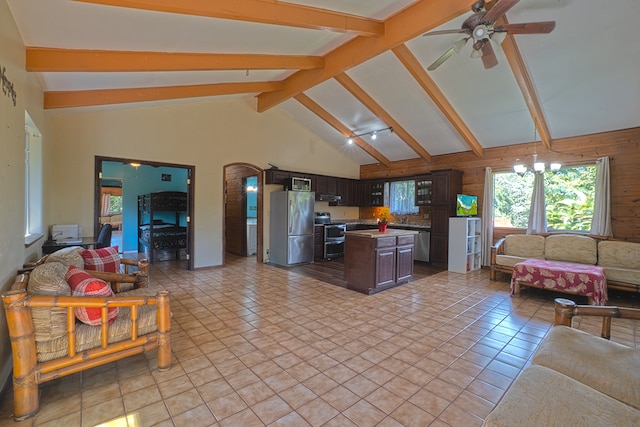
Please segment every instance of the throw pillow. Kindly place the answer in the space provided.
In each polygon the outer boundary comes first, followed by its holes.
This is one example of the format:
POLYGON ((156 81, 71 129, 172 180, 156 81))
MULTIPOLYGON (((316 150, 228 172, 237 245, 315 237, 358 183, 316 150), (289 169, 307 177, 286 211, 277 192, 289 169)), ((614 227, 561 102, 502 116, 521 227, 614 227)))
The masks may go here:
MULTIPOLYGON (((88 273, 73 266, 70 266, 65 277, 73 291, 72 292, 73 296, 107 297, 115 296, 108 283, 100 279, 95 278, 88 273)), ((75 317, 82 322, 89 325, 98 326, 101 324, 101 308, 93 307, 77 307, 75 310, 75 317)), ((110 325, 114 321, 118 314, 118 307, 112 307, 108 309, 108 321, 110 325)))
POLYGON ((118 253, 118 246, 109 247, 98 249, 91 249, 93 250, 86 249, 81 252, 81 255, 84 261, 84 268, 88 270, 117 273, 120 269, 120 257, 118 253))

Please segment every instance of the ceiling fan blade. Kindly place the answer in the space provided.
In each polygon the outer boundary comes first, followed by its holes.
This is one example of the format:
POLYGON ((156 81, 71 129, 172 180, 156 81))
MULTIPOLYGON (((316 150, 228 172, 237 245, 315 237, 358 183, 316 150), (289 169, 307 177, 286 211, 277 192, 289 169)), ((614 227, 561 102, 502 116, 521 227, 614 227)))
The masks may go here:
POLYGON ((490 69, 498 64, 496 55, 492 46, 491 47, 491 43, 485 42, 482 48, 482 58, 483 64, 485 69, 490 69))
POLYGON ((441 30, 428 32, 423 34, 423 36, 439 35, 446 34, 448 34, 467 33, 469 31, 462 29, 453 29, 449 30, 441 30))
POLYGON ((520 23, 516 24, 506 24, 496 28, 496 31, 505 31, 511 34, 541 34, 550 33, 554 29, 556 25, 556 21, 545 21, 543 22, 520 23))
POLYGON ((488 22, 493 23, 504 14, 519 2, 519 0, 499 0, 484 16, 483 20, 488 22))
POLYGON ((433 63, 427 68, 428 71, 432 71, 436 69, 456 52, 455 48, 453 46, 448 50, 433 63))

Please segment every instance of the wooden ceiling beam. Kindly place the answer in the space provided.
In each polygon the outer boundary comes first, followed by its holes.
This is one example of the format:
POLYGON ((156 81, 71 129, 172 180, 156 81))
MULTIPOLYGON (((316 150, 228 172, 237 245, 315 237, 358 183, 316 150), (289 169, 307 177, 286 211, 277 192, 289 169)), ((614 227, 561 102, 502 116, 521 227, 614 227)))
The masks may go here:
MULTIPOLYGON (((301 93, 293 97, 304 106, 334 128, 344 136, 345 140, 355 134, 349 127, 345 125, 305 94, 301 93)), ((360 137, 353 137, 353 142, 379 162, 387 167, 391 167, 391 161, 360 137)))
POLYGON ((129 8, 207 17, 303 28, 354 34, 365 36, 379 36, 384 34, 385 28, 383 23, 377 20, 318 8, 277 1, 251 0, 104 0, 74 0, 79 2, 129 8))
POLYGON ((484 149, 459 115, 436 84, 430 77, 417 59, 408 48, 405 44, 392 48, 393 52, 400 61, 437 106, 462 137, 466 143, 476 156, 482 157, 484 149))
POLYGON ((223 54, 160 52, 126 51, 88 50, 63 49, 36 47, 27 47, 26 52, 26 70, 33 72, 131 72, 223 70, 269 70, 292 69, 315 69, 324 67, 324 59, 319 56, 261 55, 255 54, 223 54))
POLYGON ((92 106, 127 103, 153 101, 211 96, 247 93, 257 93, 272 90, 277 90, 281 88, 281 82, 256 82, 252 83, 235 83, 157 87, 122 89, 70 91, 44 92, 44 109, 92 106))
POLYGON ((396 120, 352 79, 343 72, 335 77, 336 80, 368 109, 375 115, 392 128, 394 133, 422 158, 427 161, 431 161, 431 156, 396 120))
MULTIPOLYGON (((513 35, 507 35, 501 46, 508 61, 517 83, 523 95, 526 104, 542 142, 547 149, 551 149, 552 140, 545 117, 534 86, 516 42, 513 35)), ((505 16, 496 21, 496 25, 509 24, 505 16)))
POLYGON ((258 111, 263 112, 300 93, 336 76, 341 73, 424 33, 469 11, 470 0, 419 0, 385 21, 385 34, 379 37, 357 37, 333 50, 325 56, 325 68, 316 70, 302 70, 297 72, 285 79, 283 89, 275 92, 260 94, 258 98, 258 111))

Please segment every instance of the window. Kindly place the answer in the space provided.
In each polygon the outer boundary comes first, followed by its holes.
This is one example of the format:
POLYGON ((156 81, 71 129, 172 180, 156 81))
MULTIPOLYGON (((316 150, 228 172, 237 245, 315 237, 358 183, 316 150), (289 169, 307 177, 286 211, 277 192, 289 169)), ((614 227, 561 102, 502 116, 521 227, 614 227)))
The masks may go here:
POLYGON ((25 114, 25 244, 31 244, 43 234, 42 217, 42 136, 26 111, 25 114))
POLYGON ((389 183, 389 210, 392 215, 396 215, 418 214, 419 210, 417 206, 415 206, 415 180, 408 180, 406 181, 393 181, 389 183))
POLYGON ((112 215, 117 214, 121 214, 122 212, 122 196, 120 196, 110 195, 109 214, 112 215))
MULTIPOLYGON (((558 230, 589 231, 593 215, 596 177, 596 165, 583 165, 581 166, 565 167, 555 174, 549 171, 545 172, 544 179, 546 211, 547 226, 549 231, 558 230)), ((509 227, 527 229, 533 184, 533 173, 527 173, 522 177, 512 172, 498 173, 494 174, 494 192, 493 209, 494 227, 509 227)))

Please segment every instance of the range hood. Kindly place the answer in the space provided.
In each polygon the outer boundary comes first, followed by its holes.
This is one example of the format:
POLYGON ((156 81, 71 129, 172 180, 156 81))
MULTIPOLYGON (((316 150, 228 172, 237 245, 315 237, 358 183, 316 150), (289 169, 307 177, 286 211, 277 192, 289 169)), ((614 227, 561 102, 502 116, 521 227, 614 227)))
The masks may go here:
POLYGON ((320 193, 319 199, 320 201, 337 202, 341 200, 343 198, 339 195, 321 194, 320 193))

